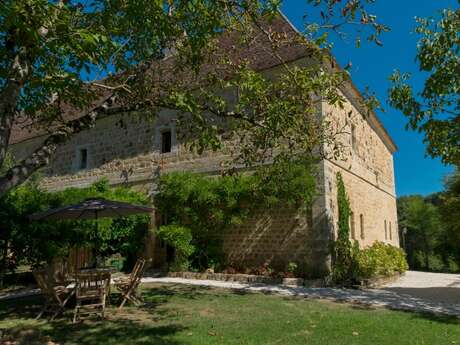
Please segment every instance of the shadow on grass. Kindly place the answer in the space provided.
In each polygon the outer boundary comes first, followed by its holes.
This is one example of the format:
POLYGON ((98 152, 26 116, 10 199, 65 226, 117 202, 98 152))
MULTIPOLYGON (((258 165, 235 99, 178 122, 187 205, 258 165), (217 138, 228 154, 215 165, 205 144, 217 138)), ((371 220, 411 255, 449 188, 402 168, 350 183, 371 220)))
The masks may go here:
MULTIPOLYGON (((87 319, 77 324, 71 324, 72 309, 70 304, 66 313, 56 321, 52 322, 41 321, 37 322, 33 320, 40 310, 42 299, 38 296, 26 297, 19 299, 0 302, 0 333, 3 333, 3 339, 0 334, 0 344, 4 340, 14 340, 16 344, 80 344, 85 345, 108 344, 118 344, 141 345, 148 344, 171 345, 181 344, 174 339, 176 334, 190 331, 184 324, 182 305, 187 304, 187 300, 197 301, 190 306, 205 304, 211 300, 219 299, 219 303, 225 303, 224 299, 233 298, 243 295, 257 294, 257 292, 245 290, 224 290, 207 287, 176 284, 172 285, 153 285, 145 284, 141 290, 145 303, 140 307, 129 305, 119 313, 116 309, 120 295, 116 293, 111 294, 112 305, 107 311, 107 320, 97 321, 93 318, 87 319)), ((369 313, 369 317, 383 308, 367 304, 376 296, 365 292, 361 295, 357 292, 345 290, 341 291, 324 289, 319 290, 311 289, 309 294, 302 294, 306 289, 286 288, 294 295, 278 297, 289 300, 322 299, 342 304, 361 312, 369 313), (350 303, 351 296, 361 296, 361 302, 350 303)), ((460 320, 454 316, 437 315, 432 313, 410 312, 406 313, 413 319, 424 319, 434 323, 460 325, 460 320)), ((385 297, 391 301, 399 296, 390 295, 385 297)), ((271 295, 275 292, 262 290, 259 292, 271 295)))
POLYGON ((11 340, 17 342, 15 344, 30 344, 45 345, 51 342, 58 344, 75 344, 88 345, 111 344, 120 344, 141 345, 145 344, 176 345, 181 343, 168 338, 185 328, 179 325, 155 325, 145 324, 130 320, 107 320, 95 322, 93 321, 86 321, 82 323, 72 324, 68 320, 53 321, 45 324, 41 323, 37 325, 20 325, 3 330, 3 341, 11 340))
MULTIPOLYGON (((112 306, 106 309, 107 319, 99 320, 95 317, 84 318, 82 322, 71 324, 72 310, 72 303, 69 304, 65 313, 52 322, 43 319, 39 321, 34 320, 41 309, 43 300, 40 296, 34 296, 0 302, 0 322, 5 322, 7 326, 0 325, 0 345, 9 342, 13 344, 80 344, 84 345, 117 344, 141 345, 146 344, 175 345, 180 343, 172 339, 175 334, 187 329, 179 322, 169 318, 175 311, 168 308, 157 308, 161 305, 168 302, 169 298, 176 294, 175 290, 160 287, 143 290, 143 296, 147 301, 142 307, 127 306, 121 312, 116 309, 120 295, 115 293, 111 295, 112 306)), ((180 290, 176 292, 184 296, 190 295, 194 296, 195 291, 180 290)))
POLYGON ((26 297, 16 298, 0 302, 0 321, 6 320, 14 318, 19 318, 23 319, 34 318, 38 315, 43 305, 43 298, 40 296, 28 296, 26 297))

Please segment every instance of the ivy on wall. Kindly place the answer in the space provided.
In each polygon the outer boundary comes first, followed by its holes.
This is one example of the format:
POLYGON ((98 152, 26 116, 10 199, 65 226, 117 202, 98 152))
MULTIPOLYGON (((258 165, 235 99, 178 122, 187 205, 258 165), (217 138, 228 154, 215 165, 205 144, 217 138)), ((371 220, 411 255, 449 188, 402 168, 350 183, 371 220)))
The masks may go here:
MULTIPOLYGON (((309 161, 298 160, 287 164, 277 164, 261 167, 252 173, 214 177, 187 172, 177 172, 161 176, 159 183, 159 192, 155 198, 155 205, 165 221, 165 225, 172 225, 190 229, 192 239, 186 246, 193 245, 195 249, 188 259, 181 255, 179 265, 188 265, 196 269, 204 269, 223 265, 221 236, 228 227, 242 224, 244 220, 253 215, 258 209, 275 207, 283 204, 293 206, 309 205, 315 195, 315 187, 314 164, 309 161), (188 264, 183 262, 189 260, 188 264)), ((161 226, 157 233, 159 237, 167 242, 171 243, 171 238, 166 237, 167 231, 161 226)), ((176 252, 184 252, 179 243, 175 243, 176 252)))
POLYGON ((338 227, 337 238, 334 244, 334 250, 333 255, 334 259, 333 278, 336 283, 341 283, 345 282, 350 278, 351 274, 350 270, 352 269, 352 245, 349 238, 350 232, 350 214, 351 216, 350 204, 343 180, 342 176, 339 171, 336 176, 337 180, 337 193, 338 215, 338 227))

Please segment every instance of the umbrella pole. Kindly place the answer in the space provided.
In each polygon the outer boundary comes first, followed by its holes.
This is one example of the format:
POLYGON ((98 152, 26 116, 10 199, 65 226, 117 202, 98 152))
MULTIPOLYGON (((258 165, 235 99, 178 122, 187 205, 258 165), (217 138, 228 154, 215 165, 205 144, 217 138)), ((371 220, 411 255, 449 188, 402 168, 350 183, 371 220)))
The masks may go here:
POLYGON ((77 281, 78 268, 79 264, 79 251, 78 247, 79 239, 79 234, 77 230, 77 240, 75 246, 75 257, 76 255, 75 262, 75 281, 77 281))

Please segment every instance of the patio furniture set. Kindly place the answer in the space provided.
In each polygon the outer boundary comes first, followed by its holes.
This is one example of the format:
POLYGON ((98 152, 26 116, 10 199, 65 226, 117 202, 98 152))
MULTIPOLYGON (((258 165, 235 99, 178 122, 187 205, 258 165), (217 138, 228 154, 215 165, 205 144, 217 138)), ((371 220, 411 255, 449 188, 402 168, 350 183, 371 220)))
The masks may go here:
MULTIPOLYGON (((93 260, 91 251, 78 250, 70 252, 69 258, 70 264, 63 270, 56 271, 52 266, 33 272, 37 282, 45 298, 45 304, 37 318, 41 317, 45 312, 52 312, 51 320, 64 311, 69 300, 75 295, 75 305, 73 322, 77 321, 81 313, 88 313, 95 312, 104 318, 106 305, 110 297, 110 291, 113 269, 105 267, 88 268, 88 263, 93 260)), ((79 203, 34 214, 30 216, 30 220, 78 220, 123 217, 139 214, 148 214, 152 212, 152 208, 99 198, 91 198, 79 203)), ((129 278, 113 279, 113 283, 120 292, 122 297, 119 309, 122 309, 126 302, 129 301, 137 305, 141 304, 141 297, 136 293, 147 262, 143 259, 138 259, 129 278)), ((97 222, 95 222, 97 232, 97 222)))
POLYGON ((75 296, 75 304, 73 318, 74 323, 77 321, 82 313, 87 314, 95 313, 104 319, 105 315, 105 309, 110 297, 110 293, 111 281, 121 293, 121 301, 118 309, 122 309, 128 300, 136 305, 142 304, 142 300, 137 290, 143 274, 146 263, 146 259, 138 259, 129 277, 121 277, 117 279, 112 279, 111 275, 114 270, 108 267, 103 267, 79 270, 75 275, 69 275, 58 280, 50 267, 40 269, 33 272, 35 278, 45 300, 44 305, 37 318, 38 320, 44 313, 52 313, 51 320, 53 320, 65 311, 67 303, 75 296))

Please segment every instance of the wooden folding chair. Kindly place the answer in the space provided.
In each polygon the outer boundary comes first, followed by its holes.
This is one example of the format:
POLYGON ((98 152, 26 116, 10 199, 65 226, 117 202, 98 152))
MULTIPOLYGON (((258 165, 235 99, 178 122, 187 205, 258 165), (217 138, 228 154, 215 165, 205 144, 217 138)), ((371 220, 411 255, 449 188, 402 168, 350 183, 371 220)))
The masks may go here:
POLYGON ((93 313, 99 314, 103 319, 105 316, 105 309, 107 297, 109 291, 111 274, 106 272, 86 272, 76 274, 76 304, 74 312, 73 323, 75 323, 80 315, 80 312, 85 312, 86 314, 93 313))
POLYGON ((114 281, 114 284, 119 291, 121 292, 122 296, 122 301, 119 308, 120 311, 128 300, 137 305, 141 304, 142 300, 141 296, 137 294, 138 287, 141 281, 142 276, 144 272, 146 261, 145 259, 138 259, 128 279, 119 278, 114 281))
POLYGON ((94 263, 92 248, 88 247, 72 247, 69 252, 67 259, 67 267, 69 276, 74 277, 80 270, 92 267, 94 263))
POLYGON ((48 269, 33 270, 33 274, 42 293, 45 300, 44 306, 41 311, 37 317, 38 320, 45 312, 52 312, 51 321, 58 315, 64 312, 66 304, 73 294, 74 290, 68 288, 64 285, 60 285, 55 281, 51 271, 48 269))

